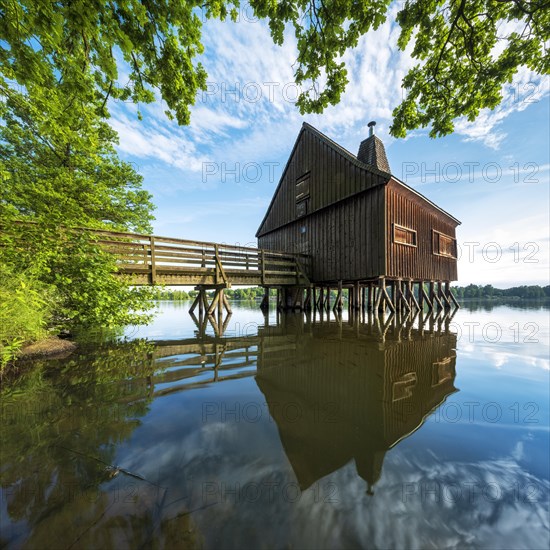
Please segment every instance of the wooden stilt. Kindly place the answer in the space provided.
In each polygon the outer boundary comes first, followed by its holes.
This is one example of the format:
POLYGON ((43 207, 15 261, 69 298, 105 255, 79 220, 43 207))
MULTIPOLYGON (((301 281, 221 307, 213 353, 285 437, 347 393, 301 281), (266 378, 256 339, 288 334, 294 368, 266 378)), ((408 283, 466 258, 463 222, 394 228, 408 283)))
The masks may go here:
POLYGON ((262 301, 260 305, 260 309, 265 310, 269 308, 269 287, 264 287, 264 295, 262 301))
POLYGON ((421 285, 421 291, 423 298, 424 302, 427 303, 429 311, 433 311, 434 307, 434 305, 428 294, 427 295, 423 282, 421 285))
POLYGON ((406 309, 408 313, 409 312, 411 311, 411 306, 407 298, 407 293, 406 288, 407 282, 402 282, 402 286, 401 284, 400 287, 399 291, 401 295, 401 298, 404 309, 406 309))
MULTIPOLYGON (((457 309, 460 308, 460 305, 450 288, 449 287, 448 293, 451 300, 454 304, 457 309)), ((449 285, 449 283, 445 283, 448 285, 449 285)))
POLYGON ((414 291, 414 282, 410 281, 407 281, 407 290, 409 297, 411 307, 413 306, 418 310, 420 310, 420 306, 415 296, 414 291))
POLYGON ((402 290, 402 282, 399 278, 399 280, 392 281, 392 288, 393 308, 391 311, 401 313, 408 305, 404 299, 404 296, 402 290))
POLYGON ((367 288, 367 310, 368 312, 372 312, 373 308, 373 299, 374 301, 373 294, 374 296, 373 286, 372 282, 369 282, 367 288))
POLYGON ((358 311, 361 307, 360 298, 360 287, 359 282, 354 283, 353 293, 354 297, 353 302, 353 308, 358 311))
POLYGON ((340 312, 342 311, 342 281, 338 281, 337 294, 333 309, 340 312))
POLYGON ((218 322, 220 326, 220 333, 222 329, 223 310, 224 290, 223 288, 218 291, 218 303, 217 301, 218 309, 218 322))
POLYGON ((439 285, 440 295, 442 299, 445 303, 445 307, 450 309, 452 307, 450 297, 449 299, 448 292, 448 288, 449 290, 448 284, 450 283, 444 283, 440 280, 439 285))
MULTIPOLYGON (((394 304, 387 291, 385 280, 386 279, 382 278, 382 282, 381 289, 386 303, 392 313, 396 313, 396 309, 394 304)), ((385 311, 385 306, 384 309, 385 311)))
POLYGON ((305 298, 303 306, 303 309, 307 311, 311 310, 312 290, 311 286, 305 289, 305 298))
POLYGON ((374 307, 374 311, 376 312, 380 311, 382 302, 383 294, 383 293, 382 289, 385 283, 383 278, 380 278, 379 281, 378 288, 376 293, 376 297, 374 307))
POLYGON ((214 297, 211 304, 210 305, 207 310, 208 315, 213 315, 214 312, 217 304, 218 304, 220 297, 220 292, 224 292, 219 289, 216 289, 214 297))

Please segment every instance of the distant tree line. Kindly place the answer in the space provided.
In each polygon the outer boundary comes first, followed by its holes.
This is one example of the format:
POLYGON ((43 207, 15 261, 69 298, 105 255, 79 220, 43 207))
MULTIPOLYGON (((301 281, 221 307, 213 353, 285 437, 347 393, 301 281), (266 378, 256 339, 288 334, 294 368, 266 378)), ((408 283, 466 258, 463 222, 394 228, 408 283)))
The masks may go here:
MULTIPOLYGON (((526 285, 504 289, 495 288, 491 285, 479 285, 471 284, 466 286, 454 286, 450 288, 458 299, 529 299, 533 300, 550 299, 550 285, 545 286, 533 285, 526 285)), ((263 298, 264 290, 262 287, 246 288, 226 289, 225 292, 228 298, 238 300, 255 300, 263 298)), ((157 292, 158 299, 165 300, 180 301, 194 299, 198 292, 194 290, 189 291, 181 290, 163 289, 157 292)), ((337 295, 337 289, 331 289, 331 299, 335 299, 337 295)), ((270 294, 273 298, 276 294, 276 289, 271 289, 270 294)), ((344 302, 347 298, 347 292, 343 292, 343 296, 344 302)), ((212 290, 209 294, 213 294, 212 290)))
POLYGON ((533 285, 525 285, 503 289, 496 288, 491 285, 479 285, 471 284, 463 287, 454 285, 451 289, 457 298, 462 299, 536 299, 538 300, 550 298, 550 285, 545 286, 533 285))
MULTIPOLYGON (((242 300, 252 300, 261 299, 264 294, 264 289, 260 287, 255 287, 251 288, 246 288, 226 289, 225 292, 226 296, 231 299, 242 300)), ((161 289, 157 295, 159 300, 165 300, 180 301, 194 299, 199 292, 194 290, 189 291, 181 290, 161 289)), ((211 291, 207 293, 212 296, 215 291, 211 291)), ((271 295, 275 296, 275 291, 271 290, 271 295)))

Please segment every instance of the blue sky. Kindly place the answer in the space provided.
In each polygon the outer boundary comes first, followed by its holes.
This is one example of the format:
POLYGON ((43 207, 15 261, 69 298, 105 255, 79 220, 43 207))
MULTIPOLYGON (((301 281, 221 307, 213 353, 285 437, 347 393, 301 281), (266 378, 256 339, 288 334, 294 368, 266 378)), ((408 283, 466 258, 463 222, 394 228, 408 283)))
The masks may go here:
POLYGON ((135 164, 157 207, 154 231, 159 235, 255 246, 254 236, 268 205, 303 121, 310 123, 355 154, 361 140, 367 136, 367 122, 377 120, 377 133, 384 142, 393 174, 463 221, 456 234, 460 252, 458 284, 479 283, 504 287, 526 284, 549 284, 549 246, 550 82, 523 69, 503 92, 506 100, 494 111, 484 113, 473 123, 457 120, 455 134, 435 140, 428 138, 428 130, 415 131, 403 140, 395 140, 388 135, 392 109, 402 100, 401 79, 414 64, 408 53, 398 51, 396 44, 399 28, 390 20, 375 32, 361 39, 357 47, 345 55, 350 83, 340 103, 319 115, 301 116, 295 106, 296 90, 292 67, 296 57, 295 40, 289 31, 283 47, 274 46, 265 23, 255 20, 247 7, 242 8, 237 22, 205 22, 203 29, 205 52, 201 60, 208 73, 208 91, 198 94, 189 127, 180 127, 166 118, 162 102, 139 107, 144 120, 138 121, 134 104, 113 102, 111 124, 119 132, 121 157, 135 164))

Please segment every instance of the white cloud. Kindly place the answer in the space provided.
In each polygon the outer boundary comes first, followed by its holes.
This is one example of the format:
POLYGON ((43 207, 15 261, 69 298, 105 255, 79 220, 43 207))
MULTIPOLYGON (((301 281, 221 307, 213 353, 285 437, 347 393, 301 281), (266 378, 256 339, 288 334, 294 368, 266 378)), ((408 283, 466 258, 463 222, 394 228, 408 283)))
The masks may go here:
POLYGON ((503 87, 503 102, 493 110, 483 109, 480 114, 474 122, 470 122, 463 118, 458 119, 455 123, 455 132, 464 136, 466 141, 479 141, 489 148, 498 149, 507 135, 501 128, 502 122, 513 113, 524 111, 531 104, 545 99, 550 92, 550 82, 547 78, 539 76, 523 66, 515 76, 512 83, 503 87))

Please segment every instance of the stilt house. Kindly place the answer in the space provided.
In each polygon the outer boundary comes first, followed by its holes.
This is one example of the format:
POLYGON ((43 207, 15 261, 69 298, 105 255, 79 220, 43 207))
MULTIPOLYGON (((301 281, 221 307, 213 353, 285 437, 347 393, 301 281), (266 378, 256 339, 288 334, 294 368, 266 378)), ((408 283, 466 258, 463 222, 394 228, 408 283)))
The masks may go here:
POLYGON ((378 301, 386 299, 392 309, 401 298, 409 304, 411 299, 427 300, 430 305, 444 306, 453 300, 448 283, 457 279, 457 259, 456 228, 461 222, 391 174, 383 142, 374 133, 375 122, 370 122, 368 138, 361 142, 356 156, 307 123, 303 124, 272 200, 256 234, 259 248, 304 254, 307 259, 307 274, 314 287, 351 287, 356 289, 355 302, 359 303, 359 285, 370 288, 378 284, 380 291, 378 301), (386 289, 387 285, 393 288, 389 295, 386 289))

